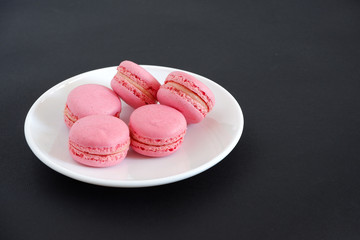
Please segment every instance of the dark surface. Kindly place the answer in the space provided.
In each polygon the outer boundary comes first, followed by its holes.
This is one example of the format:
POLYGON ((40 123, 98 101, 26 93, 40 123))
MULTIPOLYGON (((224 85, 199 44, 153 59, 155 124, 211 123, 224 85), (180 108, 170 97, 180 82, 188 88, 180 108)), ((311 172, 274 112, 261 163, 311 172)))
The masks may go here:
POLYGON ((1 129, 0 192, 0 239, 276 239, 360 239, 360 132, 360 96, 360 2, 355 0, 335 1, 148 1, 129 1, 77 1, 41 2, 0 1, 0 16, 1 129), (100 187, 76 181, 53 171, 36 158, 27 145, 23 133, 24 117, 34 101, 50 87, 72 76, 94 69, 116 65, 127 58, 141 64, 167 66, 187 70, 208 77, 226 88, 237 100, 243 109, 245 126, 240 142, 224 160, 204 173, 183 181, 162 186, 136 189, 121 189, 100 187))

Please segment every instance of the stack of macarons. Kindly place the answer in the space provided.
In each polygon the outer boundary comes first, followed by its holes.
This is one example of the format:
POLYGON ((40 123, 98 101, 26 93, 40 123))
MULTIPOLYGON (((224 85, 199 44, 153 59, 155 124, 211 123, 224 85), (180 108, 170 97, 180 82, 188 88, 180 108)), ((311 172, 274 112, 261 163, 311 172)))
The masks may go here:
POLYGON ((209 88, 195 77, 187 73, 179 71, 170 72, 162 86, 157 79, 142 67, 131 61, 122 61, 117 69, 117 73, 111 81, 111 89, 102 85, 92 84, 81 85, 73 89, 68 96, 64 111, 64 120, 69 129, 69 151, 74 160, 85 165, 95 167, 107 167, 115 165, 122 161, 126 156, 130 146, 136 152, 143 155, 153 157, 160 157, 167 156, 175 152, 180 148, 187 130, 187 124, 200 123, 212 109, 215 103, 215 97, 209 88), (129 125, 120 119, 121 99, 134 109, 130 116, 129 125))

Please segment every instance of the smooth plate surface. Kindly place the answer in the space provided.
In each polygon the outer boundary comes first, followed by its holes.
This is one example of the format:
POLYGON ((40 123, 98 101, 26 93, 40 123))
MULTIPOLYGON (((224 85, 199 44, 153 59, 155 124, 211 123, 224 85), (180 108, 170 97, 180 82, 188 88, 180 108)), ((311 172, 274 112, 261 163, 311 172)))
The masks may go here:
MULTIPOLYGON (((143 187, 160 185, 174 182, 185 179, 205 171, 226 157, 237 144, 243 131, 244 120, 240 106, 230 93, 216 83, 202 76, 189 72, 207 85, 214 93, 216 100, 215 106, 201 123, 189 125, 182 147, 175 154, 161 158, 151 158, 140 155, 130 149, 125 160, 116 166, 108 168, 93 168, 80 165, 72 159, 68 151, 68 135, 69 131, 63 120, 63 111, 68 93, 74 88, 80 85, 89 83, 100 84, 110 87, 110 82, 116 71, 116 67, 109 67, 84 73, 68 79, 56 85, 44 93, 31 107, 26 117, 24 129, 27 142, 34 154, 44 163, 55 171, 74 179, 92 184, 114 187, 143 187)), ((169 73, 178 69, 157 66, 141 65, 147 70, 162 84, 169 73)), ((122 110, 120 118, 128 123, 132 108, 122 101, 122 110)))

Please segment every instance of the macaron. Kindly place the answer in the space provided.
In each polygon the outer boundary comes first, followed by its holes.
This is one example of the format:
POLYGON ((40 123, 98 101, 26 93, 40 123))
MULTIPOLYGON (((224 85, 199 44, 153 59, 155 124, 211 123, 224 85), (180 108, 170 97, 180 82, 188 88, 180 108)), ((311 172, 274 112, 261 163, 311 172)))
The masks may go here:
POLYGON ((158 101, 162 104, 175 108, 181 112, 185 117, 188 124, 193 123, 198 123, 202 121, 205 117, 212 109, 215 103, 215 99, 214 95, 210 89, 202 82, 195 77, 187 73, 180 71, 174 71, 169 74, 166 78, 164 83, 158 91, 157 96, 158 101))
POLYGON ((111 81, 111 87, 120 97, 124 101, 129 105, 134 108, 136 108, 148 104, 153 104, 157 102, 156 94, 161 85, 150 73, 140 66, 133 62, 127 60, 122 62, 117 68, 117 73, 111 81))
POLYGON ((130 142, 129 131, 128 126, 120 119, 116 117, 108 115, 90 115, 92 116, 87 116, 76 121, 70 130, 69 135, 69 143, 68 145, 70 153, 73 159, 78 162, 85 165, 95 167, 106 167, 113 166, 121 162, 127 154, 130 142))
POLYGON ((85 84, 77 87, 72 90, 68 95, 64 112, 64 120, 67 125, 70 129, 77 120, 86 116, 93 115, 101 114, 110 115, 118 117, 121 111, 121 102, 118 96, 111 89, 99 84, 85 84))
POLYGON ((167 156, 177 151, 183 142, 187 127, 186 121, 183 115, 175 109, 164 105, 156 104, 151 104, 140 107, 134 110, 132 114, 130 115, 129 126, 131 141, 131 146, 134 151, 143 155, 153 157, 162 157, 167 156))

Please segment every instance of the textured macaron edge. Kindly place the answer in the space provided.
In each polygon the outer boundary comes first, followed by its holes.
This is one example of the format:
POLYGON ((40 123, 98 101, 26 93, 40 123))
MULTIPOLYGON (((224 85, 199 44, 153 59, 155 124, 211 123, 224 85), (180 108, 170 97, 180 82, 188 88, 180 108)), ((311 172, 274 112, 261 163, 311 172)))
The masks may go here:
POLYGON ((133 62, 128 60, 124 60, 119 64, 118 69, 119 67, 123 67, 126 69, 140 80, 141 80, 140 85, 142 81, 145 84, 144 87, 146 86, 149 90, 153 89, 155 90, 154 95, 156 95, 156 92, 159 88, 161 84, 158 81, 153 75, 141 66, 133 62))
MULTIPOLYGON (((134 82, 139 85, 156 99, 156 95, 157 91, 160 87, 160 83, 149 73, 139 65, 136 65, 137 68, 141 68, 142 71, 146 71, 149 74, 145 74, 145 73, 137 75, 130 70, 124 63, 122 63, 117 67, 117 71, 122 74, 126 77, 134 82)), ((131 63, 134 64, 136 63, 131 63)))
POLYGON ((125 60, 117 67, 117 73, 113 78, 111 82, 111 86, 116 93, 126 102, 130 105, 135 105, 132 107, 138 107, 142 105, 148 104, 152 104, 157 103, 157 92, 161 85, 153 75, 143 68, 137 64, 131 61, 125 60), (132 98, 138 98, 137 102, 132 98), (124 94, 124 90, 128 91, 124 94))
POLYGON ((210 112, 214 106, 215 104, 215 98, 211 90, 203 83, 191 75, 180 71, 174 71, 169 74, 166 78, 163 86, 167 84, 169 82, 174 82, 179 84, 192 91, 193 92, 203 100, 206 104, 208 108, 208 112, 210 112))
POLYGON ((186 128, 182 133, 181 132, 178 136, 161 139, 146 137, 142 136, 139 134, 129 125, 130 133, 131 140, 134 141, 133 140, 138 142, 143 143, 147 145, 156 146, 161 146, 173 144, 173 143, 178 141, 185 136, 186 132, 186 128))
POLYGON ((69 145, 71 146, 72 150, 73 148, 80 152, 89 153, 89 154, 98 155, 111 155, 125 150, 129 147, 130 139, 129 139, 123 143, 119 144, 115 145, 117 146, 103 147, 95 147, 83 146, 74 142, 75 141, 69 140, 69 145))
POLYGON ((64 110, 64 119, 65 123, 67 126, 67 127, 71 128, 74 123, 78 120, 78 117, 73 114, 69 108, 67 104, 66 103, 64 110))
POLYGON ((127 103, 132 106, 132 98, 136 98, 137 99, 137 103, 135 105, 138 105, 153 104, 157 102, 157 98, 151 98, 138 88, 135 86, 122 76, 117 73, 113 78, 111 82, 111 86, 116 93, 127 103), (128 92, 125 94, 123 94, 123 90, 124 91, 128 92))
POLYGON ((157 157, 170 155, 179 149, 184 139, 186 133, 186 127, 180 134, 166 138, 154 138, 141 135, 136 132, 130 122, 129 126, 131 142, 130 145, 135 151, 146 156, 157 157))
POLYGON ((152 157, 158 157, 167 156, 175 152, 179 149, 184 139, 183 137, 178 139, 178 141, 165 145, 149 145, 142 142, 132 139, 131 142, 131 146, 133 150, 143 155, 149 156, 152 157))
POLYGON ((201 106, 195 105, 194 100, 186 97, 182 97, 182 95, 178 94, 174 91, 162 86, 159 90, 158 93, 158 98, 159 102, 163 105, 166 105, 172 107, 176 109, 182 113, 186 120, 187 124, 198 123, 202 121, 205 117, 206 116, 205 112, 201 112, 199 108, 198 110, 195 106, 197 106, 201 108, 201 106))
POLYGON ((164 93, 160 91, 167 91, 177 96, 178 98, 187 102, 192 106, 200 113, 205 117, 206 116, 208 112, 208 108, 203 106, 202 104, 195 100, 187 94, 184 92, 172 86, 165 84, 161 86, 158 96, 160 103, 164 103, 161 100, 162 97, 159 95, 162 95, 164 93))
POLYGON ((127 151, 125 152, 121 152, 116 154, 103 156, 99 156, 88 154, 76 154, 72 152, 69 153, 71 154, 73 159, 82 164, 93 167, 108 167, 116 165, 120 163, 126 157, 127 153, 127 151))
POLYGON ((126 155, 129 148, 130 142, 130 138, 125 142, 117 145, 113 147, 94 147, 82 146, 70 140, 69 139, 68 147, 71 154, 74 159, 79 162, 86 165, 97 167, 103 167, 115 165, 125 158, 126 155))

